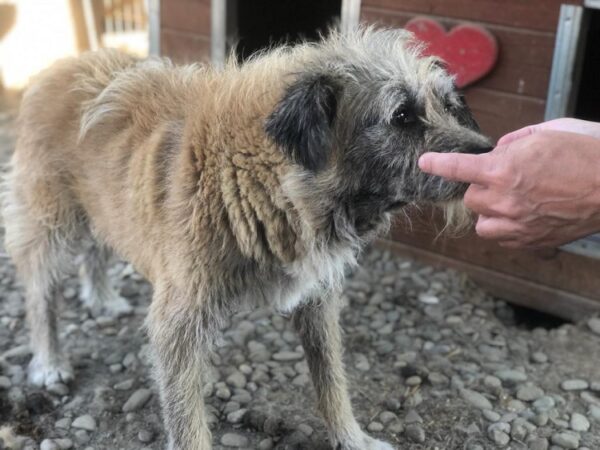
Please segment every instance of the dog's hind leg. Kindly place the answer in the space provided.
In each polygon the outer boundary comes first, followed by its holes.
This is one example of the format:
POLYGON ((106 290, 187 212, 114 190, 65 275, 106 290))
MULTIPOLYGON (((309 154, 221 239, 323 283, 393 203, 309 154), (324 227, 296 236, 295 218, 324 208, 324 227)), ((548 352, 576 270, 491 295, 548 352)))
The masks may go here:
POLYGON ((47 386, 59 382, 69 382, 73 377, 73 371, 66 357, 61 354, 58 340, 57 327, 56 297, 61 294, 60 281, 72 266, 72 250, 74 237, 69 226, 58 222, 56 215, 52 217, 44 216, 42 211, 25 205, 13 191, 9 191, 4 199, 3 210, 6 235, 6 247, 16 266, 18 274, 25 287, 27 318, 30 329, 30 345, 33 355, 28 368, 28 378, 31 383, 40 386, 47 386))
POLYGON ((336 298, 327 298, 322 301, 313 301, 297 308, 292 318, 295 327, 299 334, 306 356, 317 397, 317 406, 328 427, 334 450, 393 450, 392 446, 384 442, 372 438, 362 431, 353 414, 349 396, 347 390, 347 384, 342 361, 342 355, 341 334, 339 324, 339 315, 340 301, 336 298))
POLYGON ((94 317, 104 314, 111 316, 120 316, 129 314, 134 310, 126 299, 120 296, 116 289, 111 285, 107 271, 112 253, 106 246, 100 244, 94 243, 87 251, 82 265, 80 269, 81 289, 80 296, 85 307, 89 309, 91 313, 94 317))
POLYGON ((211 450, 211 435, 206 419, 202 386, 209 369, 209 355, 212 333, 203 326, 206 322, 199 305, 190 306, 188 300, 168 288, 164 290, 159 284, 156 288, 147 321, 147 327, 154 355, 155 375, 159 387, 165 426, 168 433, 168 450, 211 450))

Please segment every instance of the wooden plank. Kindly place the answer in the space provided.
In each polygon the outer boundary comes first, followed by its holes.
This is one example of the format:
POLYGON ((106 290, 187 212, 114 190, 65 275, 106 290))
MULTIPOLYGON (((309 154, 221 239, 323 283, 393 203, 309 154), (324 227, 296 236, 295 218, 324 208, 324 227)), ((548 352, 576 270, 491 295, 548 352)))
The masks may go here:
MULTIPOLYGON (((517 29, 494 25, 486 25, 487 29, 497 38, 499 46, 499 53, 497 65, 488 76, 477 82, 475 86, 545 99, 547 92, 552 62, 555 38, 553 33, 517 29)), ((363 7, 361 17, 363 21, 370 23, 378 23, 386 26, 397 27, 403 27, 408 21, 416 16, 414 13, 395 11, 383 13, 379 10, 363 7)), ((437 18, 448 30, 461 21, 443 18, 437 18)))
POLYGON ((376 243, 379 247, 388 249, 397 254, 437 267, 452 268, 466 273, 474 281, 490 293, 509 302, 541 311, 569 320, 578 321, 586 318, 600 310, 600 301, 588 298, 562 290, 553 288, 512 275, 494 271, 471 263, 447 257, 431 251, 388 240, 383 240, 376 243))
POLYGON ((204 35, 189 33, 163 28, 161 31, 161 54, 169 57, 179 63, 185 63, 202 61, 206 62, 210 60, 210 37, 204 35))
POLYGON ((161 13, 161 27, 179 31, 184 31, 209 36, 211 28, 210 23, 211 14, 210 11, 210 0, 162 0, 160 11, 161 13))
MULTIPOLYGON (((393 228, 390 238, 398 242, 463 262, 475 265, 553 288, 600 301, 600 260, 593 259, 556 249, 540 252, 505 249, 493 242, 485 241, 472 234, 458 238, 442 237, 436 240, 436 233, 433 226, 419 223, 416 219, 412 229, 398 225, 393 228)), ((438 223, 435 219, 429 223, 438 223)))
POLYGON ((442 16, 452 18, 506 26, 554 32, 556 28, 561 4, 583 4, 581 0, 468 0, 363 0, 362 7, 380 8, 383 15, 393 11, 399 11, 442 16))
POLYGON ((509 132, 527 125, 543 121, 545 108, 545 101, 539 99, 509 94, 477 87, 472 87, 465 92, 466 100, 483 132, 495 140, 509 132))

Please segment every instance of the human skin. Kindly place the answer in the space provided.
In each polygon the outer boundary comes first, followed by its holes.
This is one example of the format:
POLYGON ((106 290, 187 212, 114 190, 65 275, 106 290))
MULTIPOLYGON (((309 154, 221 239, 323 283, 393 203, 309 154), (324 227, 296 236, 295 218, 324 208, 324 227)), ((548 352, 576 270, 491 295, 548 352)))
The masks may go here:
POLYGON ((471 184, 464 197, 465 205, 477 215, 476 232, 480 237, 497 241, 502 246, 512 248, 531 248, 556 247, 593 233, 600 231, 600 124, 576 119, 558 119, 517 130, 502 137, 493 151, 482 155, 439 153, 426 153, 419 159, 419 167, 425 172, 451 180, 465 182, 471 184))

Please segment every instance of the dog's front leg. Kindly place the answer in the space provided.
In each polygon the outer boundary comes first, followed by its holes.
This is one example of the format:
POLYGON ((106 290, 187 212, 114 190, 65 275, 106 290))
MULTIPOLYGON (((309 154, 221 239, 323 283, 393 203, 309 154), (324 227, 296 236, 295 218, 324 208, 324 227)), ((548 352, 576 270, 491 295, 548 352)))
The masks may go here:
POLYGON ((154 353, 155 376, 159 386, 165 429, 168 434, 168 450, 211 450, 211 434, 206 420, 202 387, 202 378, 207 374, 210 342, 209 333, 204 329, 199 305, 195 305, 173 292, 156 289, 147 322, 150 340, 154 353))
POLYGON ((315 300, 299 307, 293 314, 293 323, 300 336, 316 392, 319 411, 322 415, 328 427, 334 449, 339 450, 393 450, 392 446, 384 442, 372 438, 362 431, 353 414, 347 388, 347 384, 342 361, 342 355, 341 334, 339 324, 340 299, 332 296, 321 300, 315 300))

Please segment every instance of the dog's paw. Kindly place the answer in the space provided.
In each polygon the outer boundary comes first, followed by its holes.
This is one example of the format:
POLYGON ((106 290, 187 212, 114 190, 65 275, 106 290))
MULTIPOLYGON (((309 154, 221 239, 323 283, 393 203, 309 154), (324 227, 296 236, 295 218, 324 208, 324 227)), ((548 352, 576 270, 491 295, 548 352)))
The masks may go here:
POLYGON ((335 448, 337 450, 397 450, 393 446, 383 441, 375 439, 364 433, 357 437, 339 442, 335 448))
POLYGON ((28 369, 28 381, 29 383, 39 387, 46 387, 58 383, 68 383, 74 379, 74 372, 72 367, 68 360, 62 359, 52 364, 48 363, 43 363, 35 358, 31 360, 28 369))

